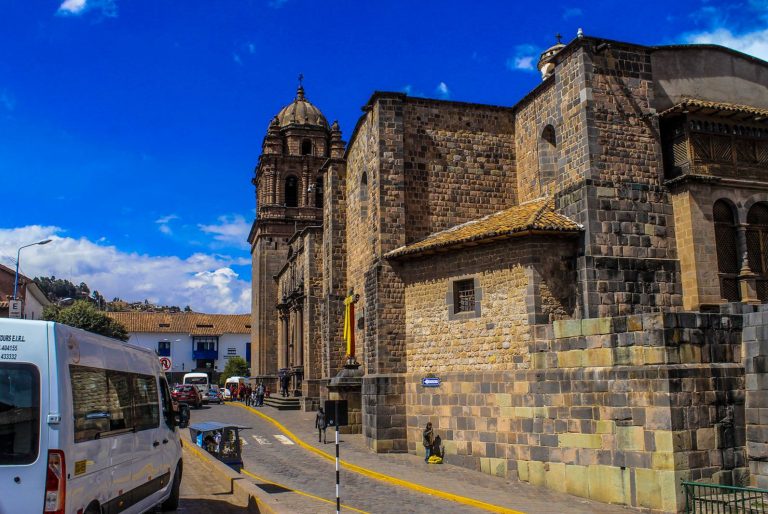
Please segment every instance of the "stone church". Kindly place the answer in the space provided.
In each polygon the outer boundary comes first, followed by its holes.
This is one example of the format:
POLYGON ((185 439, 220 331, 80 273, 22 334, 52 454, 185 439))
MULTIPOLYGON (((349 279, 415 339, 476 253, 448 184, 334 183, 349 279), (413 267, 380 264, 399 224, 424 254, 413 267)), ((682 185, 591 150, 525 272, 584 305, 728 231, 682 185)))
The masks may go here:
POLYGON ((681 480, 768 487, 768 312, 760 305, 768 301, 768 63, 726 48, 706 45, 644 46, 582 36, 550 48, 540 56, 541 83, 513 106, 495 106, 409 97, 403 93, 374 92, 345 144, 338 123, 330 124, 300 86, 295 98, 269 124, 255 173, 257 216, 249 236, 253 261, 252 373, 268 379, 287 372, 305 410, 332 396, 349 398, 351 430, 361 430, 370 448, 378 452, 422 452, 420 430, 430 420, 445 444, 448 462, 598 500, 672 513, 685 506, 681 480), (345 299, 351 293, 357 298, 354 323, 359 367, 342 392, 334 384, 349 361, 342 336, 345 299))

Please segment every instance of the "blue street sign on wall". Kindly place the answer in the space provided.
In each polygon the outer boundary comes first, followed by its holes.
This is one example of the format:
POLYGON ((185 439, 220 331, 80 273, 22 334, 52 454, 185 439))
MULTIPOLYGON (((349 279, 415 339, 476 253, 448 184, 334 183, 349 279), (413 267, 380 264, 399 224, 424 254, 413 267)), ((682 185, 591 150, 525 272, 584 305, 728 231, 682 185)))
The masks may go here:
POLYGON ((422 386, 425 387, 439 387, 440 385, 440 378, 436 377, 427 377, 422 379, 422 386))

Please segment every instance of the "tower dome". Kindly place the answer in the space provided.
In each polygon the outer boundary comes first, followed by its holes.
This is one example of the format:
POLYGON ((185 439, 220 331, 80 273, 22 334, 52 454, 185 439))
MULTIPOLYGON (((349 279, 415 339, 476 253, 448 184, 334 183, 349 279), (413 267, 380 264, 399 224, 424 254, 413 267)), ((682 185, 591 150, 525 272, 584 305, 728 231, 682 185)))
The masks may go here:
POLYGON ((561 51, 566 45, 562 44, 560 34, 556 34, 557 43, 545 50, 540 56, 537 66, 542 75, 543 80, 547 78, 554 70, 555 66, 554 59, 555 55, 561 51))
POLYGON ((286 106, 278 113, 277 118, 280 127, 284 128, 290 125, 306 125, 315 126, 327 129, 328 125, 327 121, 322 112, 305 98, 303 85, 299 85, 294 101, 286 106))

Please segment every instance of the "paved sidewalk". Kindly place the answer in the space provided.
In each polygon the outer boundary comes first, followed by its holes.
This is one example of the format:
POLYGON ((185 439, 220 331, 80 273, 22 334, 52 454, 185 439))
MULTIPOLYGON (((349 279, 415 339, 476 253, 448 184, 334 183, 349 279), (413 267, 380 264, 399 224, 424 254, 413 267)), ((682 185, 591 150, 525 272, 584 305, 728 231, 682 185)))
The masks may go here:
MULTIPOLYGON (((409 454, 376 454, 368 450, 361 434, 340 434, 340 454, 342 461, 430 489, 474 499, 506 509, 534 514, 553 514, 572 513, 593 514, 629 513, 635 510, 622 506, 608 505, 560 493, 514 480, 504 479, 450 464, 450 454, 446 459, 447 463, 440 465, 425 464, 421 456, 409 454)), ((325 453, 332 458, 336 455, 333 441, 336 433, 329 428, 327 432, 328 444, 317 443, 317 431, 314 427, 315 412, 282 411, 269 407, 262 407, 255 410, 277 421, 305 443, 325 453)))
POLYGON ((187 457, 185 449, 185 463, 189 464, 184 467, 181 486, 181 500, 177 513, 192 514, 242 514, 248 511, 246 503, 240 501, 231 493, 230 489, 222 486, 219 481, 213 480, 208 475, 208 470, 201 466, 195 465, 195 460, 187 457))

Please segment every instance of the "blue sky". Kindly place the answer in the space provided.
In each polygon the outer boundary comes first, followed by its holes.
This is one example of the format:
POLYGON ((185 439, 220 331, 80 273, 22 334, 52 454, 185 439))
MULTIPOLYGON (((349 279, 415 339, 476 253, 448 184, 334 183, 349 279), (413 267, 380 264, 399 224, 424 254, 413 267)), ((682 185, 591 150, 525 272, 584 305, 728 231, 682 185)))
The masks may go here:
POLYGON ((373 90, 405 91, 412 95, 511 106, 540 81, 534 63, 559 31, 567 43, 581 26, 586 34, 649 45, 700 42, 720 43, 768 60, 768 0, 721 2, 699 0, 624 2, 399 1, 239 0, 196 1, 148 0, 0 0, 0 169, 5 199, 0 218, 0 263, 13 266, 18 246, 51 236, 53 244, 23 250, 21 268, 28 275, 50 275, 85 282, 109 297, 183 305, 210 312, 247 312, 250 307, 250 259, 245 239, 254 215, 254 189, 250 182, 268 121, 294 96, 299 72, 304 74, 307 97, 331 120, 338 119, 346 140, 373 90))

